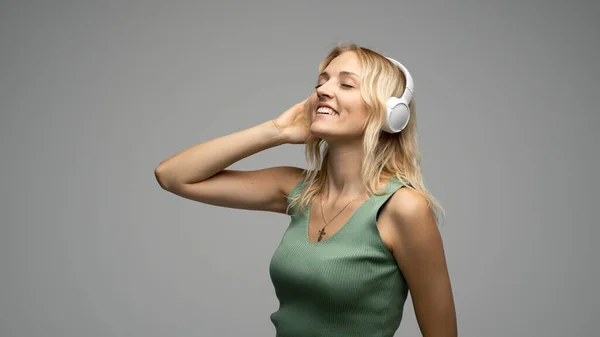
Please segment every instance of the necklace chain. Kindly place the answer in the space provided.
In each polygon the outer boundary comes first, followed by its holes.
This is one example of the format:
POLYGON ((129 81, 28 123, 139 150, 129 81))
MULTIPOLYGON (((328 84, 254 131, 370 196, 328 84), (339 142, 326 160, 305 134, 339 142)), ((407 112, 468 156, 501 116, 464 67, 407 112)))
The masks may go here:
POLYGON ((326 235, 325 228, 330 223, 348 207, 346 206, 348 206, 362 194, 360 193, 359 193, 342 208, 335 216, 328 221, 325 218, 323 211, 323 201, 321 196, 320 201, 320 209, 323 220, 325 222, 325 226, 321 229, 319 231, 319 236, 317 240, 319 243, 322 239, 323 235, 326 235))

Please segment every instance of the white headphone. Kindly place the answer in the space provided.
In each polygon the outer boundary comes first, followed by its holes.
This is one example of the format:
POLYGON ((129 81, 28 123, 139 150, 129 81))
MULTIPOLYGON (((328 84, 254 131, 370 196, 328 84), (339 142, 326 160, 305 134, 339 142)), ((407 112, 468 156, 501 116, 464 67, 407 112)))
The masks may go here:
POLYGON ((396 60, 386 57, 389 60, 393 63, 403 72, 406 79, 406 87, 401 97, 392 97, 387 100, 387 119, 383 126, 383 131, 390 133, 397 133, 403 130, 408 123, 410 116, 410 111, 409 104, 414 94, 414 83, 412 77, 406 68, 406 67, 396 60))

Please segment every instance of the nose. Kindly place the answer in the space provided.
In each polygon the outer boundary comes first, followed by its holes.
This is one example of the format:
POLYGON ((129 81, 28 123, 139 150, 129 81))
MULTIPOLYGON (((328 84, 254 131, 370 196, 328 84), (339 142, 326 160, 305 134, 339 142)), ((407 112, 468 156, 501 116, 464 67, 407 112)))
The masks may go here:
POLYGON ((317 88, 316 91, 317 96, 321 99, 326 98, 332 98, 333 96, 333 92, 330 87, 329 81, 328 81, 324 83, 317 88))

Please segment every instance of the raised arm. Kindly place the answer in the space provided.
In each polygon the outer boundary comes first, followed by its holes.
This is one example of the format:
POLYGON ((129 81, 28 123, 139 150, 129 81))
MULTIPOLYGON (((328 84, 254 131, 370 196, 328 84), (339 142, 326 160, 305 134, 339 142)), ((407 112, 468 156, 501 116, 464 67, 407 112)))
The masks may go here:
POLYGON ((204 142, 187 149, 161 162, 155 170, 156 178, 162 188, 180 196, 200 202, 217 206, 285 213, 289 191, 302 179, 303 170, 297 167, 281 166, 249 171, 229 170, 225 169, 235 162, 266 149, 287 143, 302 143, 308 135, 307 124, 304 119, 304 101, 293 106, 276 119, 265 122, 250 128, 204 142))

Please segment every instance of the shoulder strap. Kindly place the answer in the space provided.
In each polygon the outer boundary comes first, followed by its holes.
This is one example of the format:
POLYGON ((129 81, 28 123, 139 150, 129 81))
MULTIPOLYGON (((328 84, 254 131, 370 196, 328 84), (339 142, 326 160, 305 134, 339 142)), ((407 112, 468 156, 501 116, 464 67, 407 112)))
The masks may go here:
POLYGON ((373 198, 372 210, 374 210, 375 220, 378 217, 382 207, 396 191, 405 186, 409 185, 409 183, 403 181, 393 176, 390 181, 385 188, 385 194, 377 196, 378 195, 374 195, 373 198))

